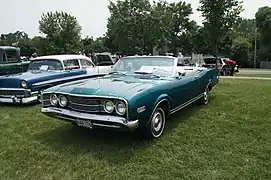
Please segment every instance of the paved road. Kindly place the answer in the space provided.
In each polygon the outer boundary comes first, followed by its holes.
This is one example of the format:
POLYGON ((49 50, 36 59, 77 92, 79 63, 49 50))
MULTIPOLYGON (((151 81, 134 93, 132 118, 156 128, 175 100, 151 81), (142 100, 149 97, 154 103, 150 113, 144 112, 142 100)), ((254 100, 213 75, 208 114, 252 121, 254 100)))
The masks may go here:
POLYGON ((261 70, 263 69, 241 69, 240 67, 239 72, 239 74, 271 74, 271 69, 269 70, 265 69, 261 70))
POLYGON ((220 76, 221 79, 244 79, 259 80, 271 80, 271 78, 265 77, 248 77, 234 76, 220 76))

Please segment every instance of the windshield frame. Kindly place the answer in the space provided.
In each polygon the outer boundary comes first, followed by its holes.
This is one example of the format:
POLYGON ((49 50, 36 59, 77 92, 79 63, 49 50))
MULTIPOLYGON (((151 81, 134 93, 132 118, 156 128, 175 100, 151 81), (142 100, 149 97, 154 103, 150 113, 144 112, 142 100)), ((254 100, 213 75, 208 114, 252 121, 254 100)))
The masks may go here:
MULTIPOLYGON (((126 73, 126 71, 120 71, 116 70, 116 67, 119 66, 120 63, 122 63, 122 61, 133 59, 144 59, 144 61, 148 59, 157 59, 159 58, 164 60, 165 59, 172 60, 173 62, 172 71, 169 71, 169 75, 164 76, 162 75, 159 76, 164 77, 176 77, 177 70, 177 66, 178 60, 176 57, 166 56, 127 56, 122 58, 114 64, 110 72, 120 72, 119 75, 126 74, 124 75, 141 76, 139 75, 144 76, 144 75, 139 73, 140 74, 135 73, 136 71, 132 73, 126 73)), ((146 73, 145 75, 150 75, 152 75, 152 74, 152 73, 146 73)), ((154 74, 153 75, 158 75, 160 74, 153 73, 154 74)), ((157 66, 152 66, 155 68, 157 68, 157 66)), ((162 67, 161 70, 163 70, 162 67)), ((170 67, 172 66, 167 66, 170 67)), ((159 71, 159 68, 158 69, 159 71)))
POLYGON ((41 59, 31 60, 29 66, 28 65, 28 70, 26 71, 64 71, 65 69, 62 61, 57 59, 51 59, 43 58, 45 59, 41 59), (42 62, 43 61, 58 61, 61 65, 61 69, 53 70, 34 70, 30 69, 32 64, 36 62, 42 62))

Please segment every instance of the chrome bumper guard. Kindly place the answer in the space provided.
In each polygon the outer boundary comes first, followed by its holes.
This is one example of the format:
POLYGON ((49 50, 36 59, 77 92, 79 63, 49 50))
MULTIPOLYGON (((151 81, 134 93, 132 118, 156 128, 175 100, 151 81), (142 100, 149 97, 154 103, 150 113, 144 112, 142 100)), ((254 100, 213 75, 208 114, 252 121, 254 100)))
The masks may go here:
POLYGON ((41 109, 42 113, 43 113, 51 117, 56 117, 65 121, 77 123, 79 121, 78 120, 91 122, 92 126, 95 127, 109 128, 120 129, 126 128, 131 131, 133 131, 137 128, 139 124, 138 120, 133 121, 129 121, 125 118, 116 116, 104 115, 93 114, 83 113, 65 109, 54 107, 49 107, 47 108, 43 108, 41 109))
POLYGON ((20 104, 28 104, 33 103, 38 101, 38 96, 37 95, 33 96, 24 98, 14 96, 10 97, 0 97, 0 103, 5 103, 20 104))
POLYGON ((19 104, 26 104, 33 103, 38 101, 38 92, 32 92, 28 89, 22 89, 6 88, 0 88, 0 90, 12 91, 15 90, 24 91, 29 93, 29 95, 21 95, 15 93, 14 95, 0 95, 0 103, 4 103, 19 104))

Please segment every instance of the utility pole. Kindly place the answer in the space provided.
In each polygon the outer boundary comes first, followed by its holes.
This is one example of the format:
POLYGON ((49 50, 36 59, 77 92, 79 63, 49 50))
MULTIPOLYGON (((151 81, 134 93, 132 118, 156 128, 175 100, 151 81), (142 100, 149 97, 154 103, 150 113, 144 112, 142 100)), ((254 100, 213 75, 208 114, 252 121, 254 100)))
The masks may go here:
POLYGON ((256 69, 256 65, 257 51, 256 53, 257 49, 257 29, 255 26, 255 36, 254 49, 254 69, 256 69))

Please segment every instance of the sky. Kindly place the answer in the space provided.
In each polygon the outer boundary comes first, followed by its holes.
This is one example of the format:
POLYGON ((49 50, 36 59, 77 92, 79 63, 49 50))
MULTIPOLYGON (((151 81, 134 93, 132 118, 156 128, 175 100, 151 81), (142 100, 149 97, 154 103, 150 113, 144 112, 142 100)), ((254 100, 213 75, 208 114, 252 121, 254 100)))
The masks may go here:
MULTIPOLYGON (((1 8, 0 15, 1 23, 0 30, 0 34, 18 31, 25 31, 31 37, 38 35, 40 35, 38 28, 38 22, 42 14, 51 11, 64 11, 69 13, 76 17, 82 27, 82 37, 91 36, 95 38, 101 36, 106 32, 106 28, 107 20, 110 15, 107 6, 109 4, 109 0, 0 0, 1 8)), ((259 8, 266 5, 271 6, 271 0, 243 0, 243 4, 244 12, 242 12, 241 16, 247 18, 254 18, 256 13, 259 8)), ((199 0, 185 0, 186 2, 191 4, 193 9, 194 14, 190 18, 195 21, 199 24, 201 24, 202 18, 201 13, 195 10, 199 7, 199 0)), ((166 0, 169 2, 176 2, 179 0, 166 0)), ((114 2, 115 0, 111 0, 114 2)))

